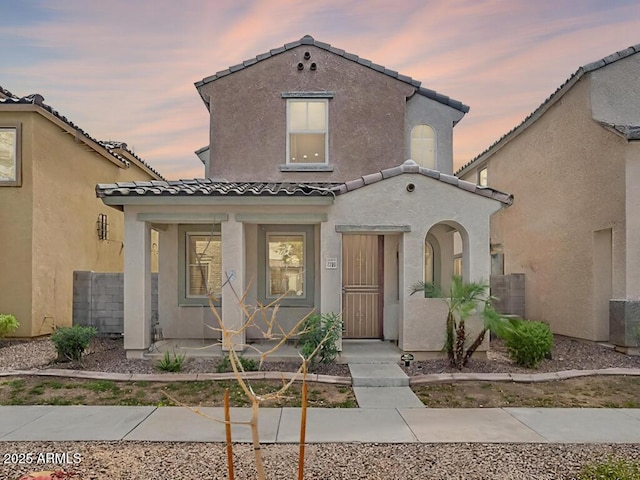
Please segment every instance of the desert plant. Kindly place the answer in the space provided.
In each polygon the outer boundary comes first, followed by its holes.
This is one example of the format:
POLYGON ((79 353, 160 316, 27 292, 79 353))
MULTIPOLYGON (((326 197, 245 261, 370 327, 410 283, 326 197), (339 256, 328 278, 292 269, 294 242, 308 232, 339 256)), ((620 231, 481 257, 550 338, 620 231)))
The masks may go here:
POLYGON ((67 360, 78 361, 81 359, 83 353, 97 332, 96 328, 77 325, 70 327, 61 327, 56 329, 51 335, 51 339, 54 344, 58 354, 58 361, 63 361, 67 360))
POLYGON ((600 461, 588 464, 584 466, 577 477, 578 480, 640 480, 640 465, 636 462, 624 459, 617 459, 610 457, 605 461, 600 461))
POLYGON ((166 351, 164 357, 159 361, 157 366, 161 370, 168 372, 177 372, 181 371, 185 358, 185 354, 177 354, 174 352, 172 357, 168 351, 166 351))
POLYGON ((310 369, 318 363, 333 363, 339 353, 338 346, 338 341, 340 337, 342 326, 342 321, 340 315, 335 313, 328 313, 320 315, 315 314, 308 317, 301 325, 301 330, 298 334, 298 339, 301 355, 308 360, 310 369))
MULTIPOLYGON (((255 371, 259 370, 258 364, 255 360, 251 358, 247 358, 239 355, 238 360, 241 366, 244 371, 255 371)), ((228 372, 232 371, 231 362, 229 356, 225 356, 221 360, 216 367, 217 373, 221 373, 228 372)))
POLYGON ((514 327, 501 335, 505 342, 509 355, 514 362, 519 365, 528 368, 535 368, 540 361, 550 356, 553 345, 553 335, 548 325, 542 322, 525 320, 513 323, 514 327))
POLYGON ((19 323, 13 315, 7 314, 0 314, 0 339, 8 334, 13 332, 19 327, 19 323))
MULTIPOLYGON (((238 384, 251 403, 252 415, 248 421, 231 421, 226 404, 224 420, 207 415, 198 408, 187 407, 199 415, 224 424, 227 432, 228 464, 228 472, 231 479, 233 474, 232 457, 230 453, 232 448, 230 425, 246 425, 251 428, 254 459, 258 479, 262 480, 266 478, 260 445, 258 426, 259 411, 261 403, 282 397, 296 379, 301 379, 303 395, 301 423, 299 466, 298 478, 303 479, 304 452, 306 425, 306 382, 309 360, 319 354, 334 331, 339 336, 339 316, 334 314, 333 329, 326 329, 325 337, 320 339, 312 351, 306 351, 306 356, 301 353, 302 361, 301 365, 295 374, 287 380, 283 379, 278 388, 266 393, 256 394, 249 379, 242 373, 257 366, 255 360, 243 358, 240 353, 246 349, 254 350, 259 356, 258 368, 262 365, 265 359, 299 334, 306 331, 302 326, 311 315, 310 312, 287 330, 277 320, 279 303, 287 294, 285 293, 268 304, 249 305, 246 300, 251 286, 247 286, 243 293, 239 293, 233 286, 234 277, 226 273, 226 280, 223 286, 230 290, 229 302, 235 297, 237 306, 243 317, 242 323, 233 328, 229 328, 222 319, 220 311, 216 308, 214 295, 209 295, 209 305, 217 326, 207 326, 219 335, 220 341, 214 344, 228 352, 228 362, 238 384), (249 328, 257 329, 265 340, 276 341, 270 349, 263 351, 253 344, 240 343, 238 339, 244 337, 249 328)), ((184 405, 168 393, 164 394, 177 405, 184 405)), ((330 358, 333 350, 329 349, 319 358, 330 358)))
MULTIPOLYGON (((496 312, 491 303, 492 298, 487 295, 488 285, 481 282, 464 282, 460 276, 453 276, 448 297, 444 298, 448 307, 446 322, 446 338, 444 348, 452 366, 461 369, 468 364, 469 359, 482 343, 488 330, 498 334, 510 329, 511 323, 509 318, 496 312), (469 345, 467 336, 466 321, 475 313, 479 314, 483 322, 483 327, 474 340, 469 345)), ((420 292, 429 298, 443 298, 444 294, 431 282, 418 282, 411 287, 410 295, 420 292)))

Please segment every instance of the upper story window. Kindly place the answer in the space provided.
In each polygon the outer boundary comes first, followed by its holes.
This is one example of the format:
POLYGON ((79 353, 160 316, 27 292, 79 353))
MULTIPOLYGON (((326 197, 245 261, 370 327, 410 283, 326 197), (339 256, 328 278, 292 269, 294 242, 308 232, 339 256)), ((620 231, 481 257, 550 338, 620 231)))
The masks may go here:
POLYGON ((430 126, 425 124, 421 124, 413 127, 411 131, 411 159, 413 160, 419 165, 426 168, 435 169, 435 161, 436 157, 435 146, 435 130, 430 126))
POLYGON ((20 130, 19 126, 0 126, 0 185, 18 186, 21 182, 20 173, 20 130))
POLYGON ((478 185, 483 186, 487 186, 488 184, 488 170, 486 166, 478 171, 478 185))
POLYGON ((293 165, 300 164, 328 164, 328 158, 328 99, 322 98, 318 99, 287 99, 287 164, 293 165))

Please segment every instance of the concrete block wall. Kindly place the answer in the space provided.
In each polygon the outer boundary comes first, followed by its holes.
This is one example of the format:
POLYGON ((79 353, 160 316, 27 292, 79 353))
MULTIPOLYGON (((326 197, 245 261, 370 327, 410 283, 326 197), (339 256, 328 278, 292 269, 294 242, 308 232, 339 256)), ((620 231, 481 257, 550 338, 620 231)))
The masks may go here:
MULTIPOLYGON (((73 325, 94 326, 101 335, 122 335, 124 331, 124 285, 122 273, 107 273, 87 271, 75 271, 74 275, 73 292, 73 325)), ((158 310, 158 279, 157 274, 152 274, 152 315, 156 318, 158 310)))
POLYGON ((496 275, 491 275, 490 280, 490 285, 491 295, 497 298, 494 302, 494 307, 499 313, 518 316, 525 319, 525 281, 524 274, 520 274, 496 275))

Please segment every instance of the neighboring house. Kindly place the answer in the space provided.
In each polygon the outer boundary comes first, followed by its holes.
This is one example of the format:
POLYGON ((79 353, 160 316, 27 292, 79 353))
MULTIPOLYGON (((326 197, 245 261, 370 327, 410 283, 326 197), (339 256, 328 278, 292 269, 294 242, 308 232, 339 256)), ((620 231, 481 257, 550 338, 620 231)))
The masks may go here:
MULTIPOLYGON (((152 329, 148 239, 152 228, 160 232, 159 287, 159 322, 165 338, 208 339, 218 335, 207 327, 216 325, 205 295, 210 291, 221 296, 220 312, 227 326, 239 325, 243 318, 228 283, 252 305, 271 302, 283 294, 278 319, 288 328, 310 311, 343 313, 344 337, 395 340, 404 351, 441 352, 444 341, 444 314, 430 322, 423 297, 409 295, 410 286, 426 278, 446 287, 456 264, 467 280, 489 279, 489 215, 512 202, 510 195, 459 180, 452 175, 452 128, 469 109, 461 103, 420 86, 420 82, 306 36, 299 40, 256 57, 195 83, 211 118, 210 147, 197 151, 205 155, 206 179, 143 183, 99 184, 96 193, 108 205, 125 207, 125 347, 130 357, 142 356, 150 346, 152 329), (454 239, 459 234, 460 258, 454 263, 454 239)), ((255 328, 238 341, 254 341, 261 337, 255 328)))
POLYGON ((73 275, 74 270, 123 271, 123 212, 106 206, 94 196, 96 182, 130 180, 162 180, 161 176, 121 143, 106 144, 97 141, 46 104, 40 94, 18 97, 0 87, 0 225, 0 313, 14 314, 21 325, 13 336, 30 337, 51 333, 54 327, 72 325, 73 275))
POLYGON ((461 178, 514 193, 515 201, 512 207, 496 213, 491 219, 491 241, 494 258, 503 256, 502 261, 492 262, 497 266, 503 265, 504 273, 524 273, 526 288, 526 317, 550 323, 554 333, 596 341, 610 341, 622 349, 636 346, 634 331, 640 324, 640 111, 640 44, 580 68, 532 114, 488 149, 462 168, 457 174, 461 178))

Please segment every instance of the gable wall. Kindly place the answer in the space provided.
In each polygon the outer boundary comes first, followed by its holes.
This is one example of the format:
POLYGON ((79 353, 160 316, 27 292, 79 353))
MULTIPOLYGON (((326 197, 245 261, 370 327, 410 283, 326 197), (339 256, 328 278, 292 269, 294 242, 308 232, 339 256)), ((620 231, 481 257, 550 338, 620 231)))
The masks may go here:
POLYGON ((395 79, 316 47, 304 45, 275 56, 201 87, 201 93, 211 100, 211 174, 235 181, 269 180, 314 181, 344 181, 400 164, 407 158, 405 143, 405 115, 406 97, 412 93, 414 88, 395 79), (332 91, 336 94, 329 102, 329 164, 334 167, 333 172, 280 172, 279 166, 286 163, 286 100, 281 97, 282 92, 297 91, 332 91), (311 52, 311 60, 305 61, 303 57, 305 51, 311 52), (318 66, 317 71, 310 71, 309 66, 314 61, 318 66), (303 71, 298 71, 296 66, 301 61, 306 67, 303 71))
POLYGON ((32 161, 32 143, 33 119, 31 115, 18 112, 4 112, 0 113, 0 125, 22 124, 22 185, 18 187, 0 186, 0 273, 0 314, 13 314, 21 325, 13 336, 30 336, 31 298, 31 267, 33 186, 32 161))
MULTIPOLYGON (((491 243, 503 245, 505 273, 524 273, 526 285, 526 317, 549 322, 555 333, 593 340, 608 340, 608 318, 602 307, 594 303, 597 273, 594 257, 594 244, 603 238, 594 232, 612 228, 613 269, 612 292, 614 298, 624 291, 624 142, 591 119, 590 89, 589 77, 585 76, 551 108, 534 123, 489 158, 489 186, 514 194, 514 205, 493 215, 491 223, 491 243)), ((465 176, 475 182, 473 170, 465 176)))
POLYGON ((95 194, 95 184, 139 180, 150 180, 150 176, 134 165, 127 169, 121 168, 92 150, 41 115, 33 113, 34 130, 32 138, 34 197, 33 220, 33 280, 32 336, 49 333, 53 325, 67 326, 72 323, 73 271, 122 272, 124 259, 123 245, 124 239, 123 213, 105 205, 95 194), (97 223, 99 213, 107 214, 109 226, 108 241, 98 240, 97 223))

